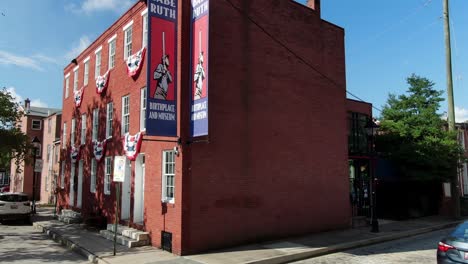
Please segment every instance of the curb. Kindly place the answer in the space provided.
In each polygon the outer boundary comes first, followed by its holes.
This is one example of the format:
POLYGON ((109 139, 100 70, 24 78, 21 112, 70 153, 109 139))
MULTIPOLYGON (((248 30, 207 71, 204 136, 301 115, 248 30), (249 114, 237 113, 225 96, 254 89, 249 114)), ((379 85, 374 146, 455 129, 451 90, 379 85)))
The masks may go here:
POLYGON ((273 257, 250 261, 244 264, 279 264, 288 263, 293 261, 297 261, 305 259, 338 252, 351 249, 365 246, 399 239, 418 235, 455 226, 464 221, 454 221, 454 222, 432 226, 408 231, 404 231, 393 234, 385 235, 378 237, 339 244, 327 247, 316 249, 311 249, 303 252, 295 253, 273 257))
POLYGON ((101 263, 105 264, 109 264, 109 263, 83 247, 76 243, 64 237, 52 228, 42 226, 42 225, 35 223, 33 223, 33 227, 41 232, 46 234, 50 238, 56 242, 69 249, 83 256, 88 259, 89 262, 96 264, 101 263))

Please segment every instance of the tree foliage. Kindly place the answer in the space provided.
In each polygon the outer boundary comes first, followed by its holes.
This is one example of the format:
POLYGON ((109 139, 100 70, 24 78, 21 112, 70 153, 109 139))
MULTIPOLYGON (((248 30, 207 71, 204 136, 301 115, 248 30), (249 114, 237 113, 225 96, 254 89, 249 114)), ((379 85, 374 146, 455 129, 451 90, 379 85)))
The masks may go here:
POLYGON ((15 101, 12 95, 5 88, 0 91, 0 168, 9 168, 11 160, 14 158, 18 169, 20 169, 19 164, 28 159, 28 154, 31 148, 31 144, 28 136, 23 133, 19 124, 24 113, 19 110, 19 105, 15 101))
POLYGON ((427 79, 413 74, 406 79, 409 86, 406 94, 397 96, 391 93, 382 112, 381 132, 377 139, 376 149, 385 157, 392 161, 402 175, 409 180, 448 180, 456 173, 459 160, 463 159, 463 151, 457 141, 456 133, 447 131, 446 123, 438 112, 440 103, 445 100, 441 97, 443 92, 434 89, 434 83, 427 79))

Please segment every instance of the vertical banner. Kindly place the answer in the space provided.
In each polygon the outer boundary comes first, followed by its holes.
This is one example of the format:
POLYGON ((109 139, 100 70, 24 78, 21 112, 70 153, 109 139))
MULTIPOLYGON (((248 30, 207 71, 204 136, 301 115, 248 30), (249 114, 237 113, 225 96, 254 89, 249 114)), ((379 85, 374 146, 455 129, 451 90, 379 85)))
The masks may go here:
POLYGON ((147 91, 146 134, 150 135, 165 136, 177 136, 177 41, 177 10, 178 0, 148 0, 148 46, 147 91))
POLYGON ((208 135, 208 58, 209 22, 209 0, 192 0, 191 45, 191 79, 191 135, 194 137, 208 135))

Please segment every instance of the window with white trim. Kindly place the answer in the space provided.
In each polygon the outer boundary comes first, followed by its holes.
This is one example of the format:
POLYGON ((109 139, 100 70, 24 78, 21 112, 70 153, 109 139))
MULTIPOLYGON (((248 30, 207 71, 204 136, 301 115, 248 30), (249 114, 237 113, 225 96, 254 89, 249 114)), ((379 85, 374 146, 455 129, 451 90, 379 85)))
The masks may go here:
POLYGON ((144 131, 146 128, 146 94, 147 90, 146 87, 145 87, 141 89, 140 96, 140 131, 144 131))
POLYGON ((100 109, 96 108, 94 109, 93 110, 93 118, 92 135, 92 141, 94 141, 98 140, 98 136, 99 122, 99 110, 100 109))
POLYGON ((148 16, 147 9, 144 9, 146 10, 142 12, 142 47, 146 47, 147 46, 148 28, 148 16))
POLYGON ((109 46, 109 56, 108 61, 109 59, 108 65, 108 69, 110 69, 114 67, 115 66, 115 62, 116 46, 116 37, 112 37, 114 38, 110 39, 109 46))
POLYGON ((95 56, 95 78, 96 78, 101 75, 101 49, 100 49, 96 51, 95 56))
POLYGON ((89 56, 86 61, 84 63, 84 78, 83 83, 84 81, 84 85, 85 87, 88 83, 89 77, 89 56))
POLYGON ((129 132, 130 117, 129 104, 129 95, 122 97, 122 128, 121 126, 122 135, 123 135, 128 132, 129 132))
POLYGON ((81 121, 81 145, 84 145, 86 142, 86 136, 87 122, 87 118, 86 114, 82 114, 81 121))
POLYGON ((70 80, 69 76, 71 75, 67 74, 65 77, 65 98, 68 98, 69 94, 69 82, 70 84, 69 80, 70 82, 69 78, 70 80))
POLYGON ((74 70, 74 83, 73 90, 74 92, 78 90, 78 69, 80 68, 76 67, 74 70))
POLYGON ((66 148, 67 138, 67 126, 66 122, 64 122, 63 127, 62 143, 62 148, 64 149, 66 148))
POLYGON ((90 187, 90 191, 91 193, 95 193, 96 191, 96 178, 97 166, 97 162, 95 158, 92 158, 91 163, 91 176, 90 187))
MULTIPOLYGON (((47 156, 46 158, 48 163, 50 162, 51 154, 52 154, 51 151, 51 146, 49 143, 47 146, 47 156)), ((50 164, 49 165, 50 167, 50 164)))
POLYGON ((42 120, 33 119, 32 122, 32 130, 41 130, 42 126, 42 120))
POLYGON ((124 60, 125 60, 130 56, 132 55, 132 24, 129 25, 129 26, 124 29, 124 60))
POLYGON ((72 118, 71 123, 71 136, 70 138, 72 147, 75 143, 75 139, 76 129, 76 122, 75 118, 72 118))
POLYGON ((105 168, 104 187, 104 193, 105 195, 109 195, 111 191, 111 182, 112 164, 112 157, 105 157, 105 168))
POLYGON ((175 185, 175 151, 171 150, 163 151, 162 172, 162 202, 174 203, 175 185))
POLYGON ((61 164, 61 173, 60 186, 63 190, 65 186, 65 161, 62 161, 61 164))
POLYGON ((112 136, 113 128, 113 102, 111 102, 107 104, 106 115, 106 138, 108 138, 112 136))

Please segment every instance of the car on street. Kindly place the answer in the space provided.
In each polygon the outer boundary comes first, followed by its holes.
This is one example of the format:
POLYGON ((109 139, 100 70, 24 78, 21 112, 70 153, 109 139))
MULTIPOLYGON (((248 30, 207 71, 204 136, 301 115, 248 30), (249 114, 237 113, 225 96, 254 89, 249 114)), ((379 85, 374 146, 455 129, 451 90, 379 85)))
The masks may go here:
POLYGON ((14 193, 8 192, 6 193, 0 193, 0 222, 3 222, 5 220, 23 220, 27 222, 31 222, 31 204, 28 198, 28 195, 24 193, 14 193))
POLYGON ((7 186, 0 186, 0 193, 7 192, 11 191, 10 190, 10 189, 9 185, 5 185, 7 186))

